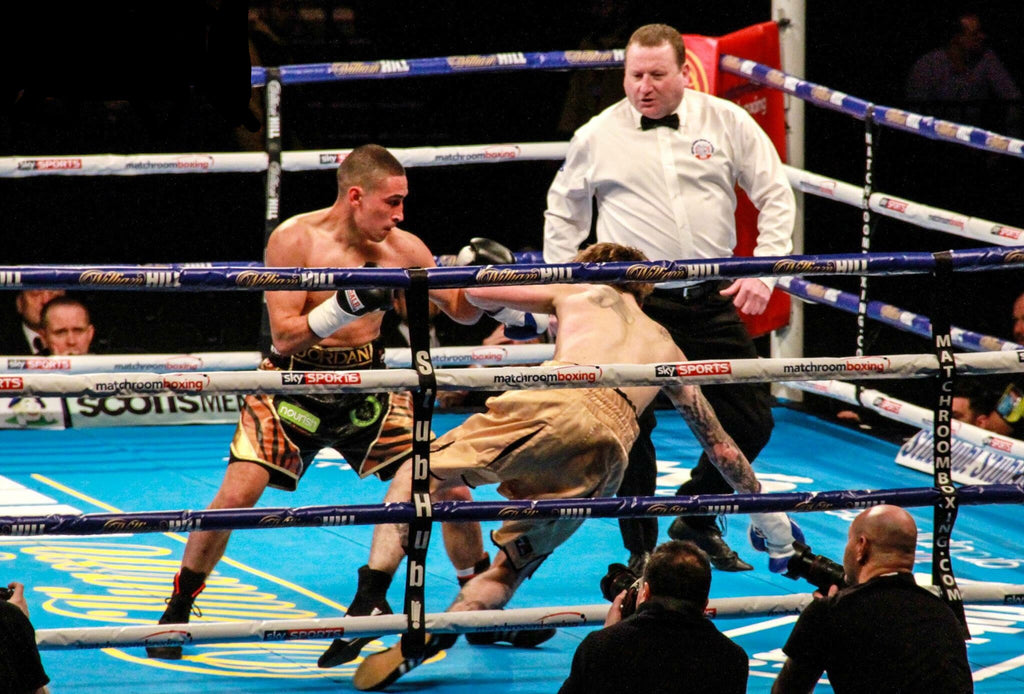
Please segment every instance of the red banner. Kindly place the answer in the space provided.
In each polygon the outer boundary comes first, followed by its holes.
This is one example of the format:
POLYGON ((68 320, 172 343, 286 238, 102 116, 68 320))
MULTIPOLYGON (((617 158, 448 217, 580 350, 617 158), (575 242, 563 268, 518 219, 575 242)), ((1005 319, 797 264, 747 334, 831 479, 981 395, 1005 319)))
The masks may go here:
MULTIPOLYGON (((744 107, 769 135, 782 159, 786 162, 785 127, 783 95, 780 91, 754 84, 743 78, 717 70, 722 53, 756 61, 774 68, 781 68, 778 29, 774 22, 764 22, 718 38, 695 35, 684 35, 691 83, 691 88, 728 99, 744 107)), ((788 294, 776 289, 764 314, 755 317, 741 314, 752 336, 758 336, 788 324, 790 301, 788 294)), ((734 251, 737 256, 751 256, 756 242, 758 212, 742 190, 737 189, 737 244, 734 251)))

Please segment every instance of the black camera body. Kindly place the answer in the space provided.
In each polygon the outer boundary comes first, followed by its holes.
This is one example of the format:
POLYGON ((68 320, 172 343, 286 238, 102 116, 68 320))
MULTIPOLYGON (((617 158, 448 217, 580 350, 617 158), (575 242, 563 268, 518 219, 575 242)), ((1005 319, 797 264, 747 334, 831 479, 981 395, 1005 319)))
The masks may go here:
POLYGON ((14 590, 6 586, 0 586, 0 599, 5 601, 10 599, 13 595, 14 590))
POLYGON ((600 580, 600 586, 603 597, 610 602, 613 602, 617 595, 625 590, 626 595, 621 604, 621 614, 623 619, 632 615, 636 611, 640 577, 626 566, 620 563, 614 563, 609 565, 607 574, 600 580))
POLYGON ((809 546, 794 540, 793 545, 795 554, 789 559, 785 576, 794 580, 803 578, 816 587, 821 593, 826 594, 832 585, 836 585, 841 589, 847 586, 844 568, 839 564, 826 557, 812 553, 809 546))

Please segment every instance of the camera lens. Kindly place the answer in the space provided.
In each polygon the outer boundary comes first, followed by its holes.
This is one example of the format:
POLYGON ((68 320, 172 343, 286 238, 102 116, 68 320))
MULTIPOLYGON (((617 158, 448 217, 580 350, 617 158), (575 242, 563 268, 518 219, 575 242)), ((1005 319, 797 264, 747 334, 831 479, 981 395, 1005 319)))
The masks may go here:
POLYGON ((812 553, 809 546, 799 542, 793 542, 795 553, 788 561, 786 576, 793 579, 802 578, 806 580, 825 594, 833 584, 841 588, 846 587, 845 573, 842 566, 826 557, 812 553))
POLYGON ((629 589, 638 578, 627 566, 619 563, 609 565, 607 574, 601 579, 600 586, 602 595, 607 601, 612 602, 618 594, 625 590, 629 589))

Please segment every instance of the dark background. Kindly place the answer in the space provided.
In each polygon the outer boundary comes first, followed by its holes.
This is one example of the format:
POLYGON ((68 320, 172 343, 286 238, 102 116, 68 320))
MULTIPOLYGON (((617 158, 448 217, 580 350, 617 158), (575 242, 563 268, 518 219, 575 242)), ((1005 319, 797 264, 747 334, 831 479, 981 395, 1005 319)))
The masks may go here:
MULTIPOLYGON (((263 131, 249 132, 242 123, 258 123, 260 90, 248 90, 251 44, 253 63, 267 65, 520 51, 547 51, 599 45, 622 47, 633 27, 653 21, 666 22, 687 33, 719 35, 771 18, 768 1, 562 3, 527 0, 505 4, 436 0, 430 3, 328 2, 58 3, 18 10, 16 39, 7 43, 0 124, 0 156, 261 150, 263 131)), ((0 180, 0 264, 129 263, 261 260, 263 240, 263 174, 101 176, 54 176, 0 180)), ((563 115, 571 73, 533 71, 519 74, 398 79, 292 86, 283 90, 284 149, 346 148, 372 141, 391 147, 566 140, 579 123, 563 115)), ((1024 29, 1024 2, 904 3, 870 1, 854 3, 808 2, 806 78, 877 103, 903 106, 903 82, 916 56, 944 44, 950 20, 965 6, 978 10, 992 46, 1017 80, 1024 83, 1024 56, 1018 39, 1024 29)), ((515 249, 541 246, 545 193, 559 162, 412 168, 404 228, 419 234, 435 253, 452 253, 475 234, 495 238, 515 249)), ((94 313, 99 351, 151 352, 255 349, 258 336, 259 296, 247 293, 174 294, 96 292, 85 296, 94 313)), ((1016 226, 1024 226, 1023 162, 884 130, 875 148, 875 189, 1016 226)), ((859 185, 864 177, 863 124, 846 116, 807 106, 807 169, 859 185)), ((983 332, 1009 337, 1010 303, 1024 287, 1024 277, 1015 271, 957 276, 954 323, 983 332)), ((806 252, 857 252, 860 248, 860 210, 807 196, 806 252)), ((853 354, 855 337, 853 316, 807 307, 807 355, 853 354)), ((871 250, 927 251, 981 244, 880 218, 871 250)), ((332 173, 284 174, 281 218, 332 204, 336 191, 332 173)), ((927 278, 871 279, 872 296, 921 313, 931 314, 927 278)), ((876 353, 924 351, 927 342, 888 328, 871 327, 869 350, 876 353)), ((592 76, 593 109, 621 97, 615 76, 592 76)), ((827 278, 824 283, 855 291, 854 278, 827 278)), ((13 309, 13 292, 0 297, 0 312, 13 309)))

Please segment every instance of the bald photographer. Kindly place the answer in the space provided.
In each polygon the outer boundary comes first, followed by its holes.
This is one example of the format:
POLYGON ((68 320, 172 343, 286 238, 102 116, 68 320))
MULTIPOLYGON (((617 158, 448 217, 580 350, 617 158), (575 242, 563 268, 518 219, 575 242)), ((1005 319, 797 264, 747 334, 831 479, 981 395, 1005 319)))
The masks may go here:
POLYGON ((711 570, 708 556, 692 542, 673 540, 660 545, 652 552, 641 577, 637 578, 623 565, 612 565, 602 584, 602 591, 610 598, 609 587, 622 588, 615 596, 603 629, 591 633, 582 641, 574 656, 570 673, 559 694, 681 691, 681 683, 685 683, 685 691, 697 693, 743 694, 746 690, 749 666, 748 658, 743 649, 723 635, 704 615, 710 590, 711 570))
POLYGON ((913 573, 918 529, 911 515, 897 506, 878 505, 861 512, 850 525, 843 563, 847 587, 830 586, 827 598, 817 593, 814 601, 804 609, 783 649, 788 657, 772 688, 772 694, 811 693, 824 671, 835 693, 936 692, 959 694, 974 691, 960 625, 952 610, 938 597, 916 584, 913 573))

